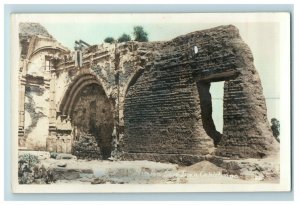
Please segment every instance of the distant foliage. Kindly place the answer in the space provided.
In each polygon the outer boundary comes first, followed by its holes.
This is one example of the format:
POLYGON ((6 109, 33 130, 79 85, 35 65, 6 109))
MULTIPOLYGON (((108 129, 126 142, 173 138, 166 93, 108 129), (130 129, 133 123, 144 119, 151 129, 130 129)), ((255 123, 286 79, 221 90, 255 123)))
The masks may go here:
MULTIPOLYGON (((133 29, 133 31, 134 41, 143 42, 148 42, 148 34, 144 29, 142 26, 135 26, 133 29)), ((118 43, 127 42, 127 41, 131 41, 131 36, 127 34, 123 33, 117 40, 118 43)), ((105 44, 106 43, 113 43, 117 41, 112 37, 108 37, 104 39, 105 44)))
POLYGON ((115 42, 115 39, 112 37, 108 37, 104 39, 105 44, 106 43, 110 43, 110 44, 115 42))
POLYGON ((277 118, 272 118, 271 121, 271 127, 273 134, 273 135, 278 142, 280 142, 280 137, 279 139, 280 133, 280 124, 279 120, 275 119, 277 118))
POLYGON ((143 42, 148 42, 148 33, 143 30, 145 29, 141 26, 135 26, 134 29, 134 33, 133 31, 134 36, 134 40, 136 41, 143 42))
POLYGON ((126 42, 131 40, 131 39, 130 35, 124 33, 124 34, 121 35, 118 39, 118 43, 126 42))

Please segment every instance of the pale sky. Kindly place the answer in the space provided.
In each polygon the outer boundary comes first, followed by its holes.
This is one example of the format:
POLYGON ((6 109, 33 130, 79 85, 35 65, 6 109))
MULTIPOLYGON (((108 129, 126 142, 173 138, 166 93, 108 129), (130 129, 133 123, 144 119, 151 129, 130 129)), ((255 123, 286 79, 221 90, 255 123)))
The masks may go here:
MULTIPOLYGON (((167 40, 195 31, 210 28, 221 25, 231 24, 237 27, 243 40, 249 45, 254 57, 254 63, 262 81, 263 91, 266 98, 269 120, 274 117, 280 120, 279 106, 280 92, 280 82, 281 54, 282 50, 280 46, 283 44, 284 39, 280 28, 282 21, 279 14, 237 14, 230 13, 226 14, 149 14, 145 15, 141 14, 123 14, 115 15, 111 14, 101 15, 94 14, 90 15, 78 14, 72 14, 68 15, 62 14, 41 14, 27 15, 26 21, 37 22, 42 24, 54 38, 73 51, 74 41, 81 39, 90 44, 101 44, 106 37, 110 36, 117 38, 124 33, 132 35, 133 27, 137 25, 142 25, 149 35, 149 41, 156 41, 167 40)), ((212 83, 211 92, 213 99, 213 116, 217 129, 222 132, 222 113, 223 83, 212 83)))

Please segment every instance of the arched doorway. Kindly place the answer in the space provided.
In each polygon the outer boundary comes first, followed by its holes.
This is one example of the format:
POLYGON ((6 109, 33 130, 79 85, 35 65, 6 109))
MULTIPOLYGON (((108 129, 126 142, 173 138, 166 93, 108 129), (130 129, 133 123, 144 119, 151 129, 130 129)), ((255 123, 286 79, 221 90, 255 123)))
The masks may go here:
POLYGON ((110 157, 112 149, 112 134, 114 126, 114 121, 113 116, 112 105, 105 92, 104 89, 96 77, 90 74, 79 77, 72 83, 70 87, 67 91, 60 107, 63 116, 69 116, 72 125, 75 131, 76 130, 74 138, 77 139, 83 135, 90 135, 94 136, 99 146, 101 151, 102 159, 106 159, 110 157))

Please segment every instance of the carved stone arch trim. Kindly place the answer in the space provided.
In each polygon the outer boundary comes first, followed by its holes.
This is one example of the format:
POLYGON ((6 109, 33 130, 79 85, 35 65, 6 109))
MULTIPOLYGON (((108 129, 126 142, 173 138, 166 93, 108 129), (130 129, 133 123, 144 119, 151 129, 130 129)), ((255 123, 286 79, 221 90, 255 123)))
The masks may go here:
POLYGON ((98 84, 104 91, 106 96, 108 97, 107 92, 105 88, 99 79, 98 79, 96 75, 89 73, 84 73, 79 75, 72 81, 72 82, 67 89, 64 94, 59 107, 59 111, 60 111, 62 115, 70 115, 70 113, 74 104, 76 97, 85 86, 92 84, 98 84))
POLYGON ((128 82, 124 87, 124 97, 125 97, 130 87, 135 84, 135 83, 138 79, 143 73, 144 72, 144 68, 141 68, 139 69, 133 74, 131 76, 128 81, 128 82))
POLYGON ((120 121, 119 124, 120 126, 124 126, 124 117, 123 119, 124 113, 124 107, 125 103, 126 95, 130 87, 135 84, 138 79, 143 73, 145 69, 144 68, 140 68, 130 76, 129 79, 125 85, 123 89, 123 91, 120 97, 120 100, 119 109, 121 113, 120 121))
POLYGON ((63 49, 58 47, 47 46, 43 47, 42 47, 35 50, 26 58, 29 60, 35 55, 40 52, 44 51, 45 50, 50 50, 59 51, 65 53, 67 53, 67 51, 63 49))

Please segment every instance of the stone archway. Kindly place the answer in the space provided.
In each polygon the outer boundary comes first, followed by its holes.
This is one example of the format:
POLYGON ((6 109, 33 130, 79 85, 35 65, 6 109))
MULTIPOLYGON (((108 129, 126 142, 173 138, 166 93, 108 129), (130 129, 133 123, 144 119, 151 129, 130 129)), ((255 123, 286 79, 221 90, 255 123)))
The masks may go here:
POLYGON ((89 134, 94 136, 100 148, 101 152, 102 158, 105 159, 109 158, 112 150, 112 134, 114 126, 114 122, 112 105, 109 99, 106 94, 105 90, 95 76, 90 74, 85 74, 75 79, 67 91, 63 99, 60 107, 61 113, 65 118, 69 117, 71 121, 72 127, 76 130, 76 134, 75 138, 81 135, 85 134, 89 134))

